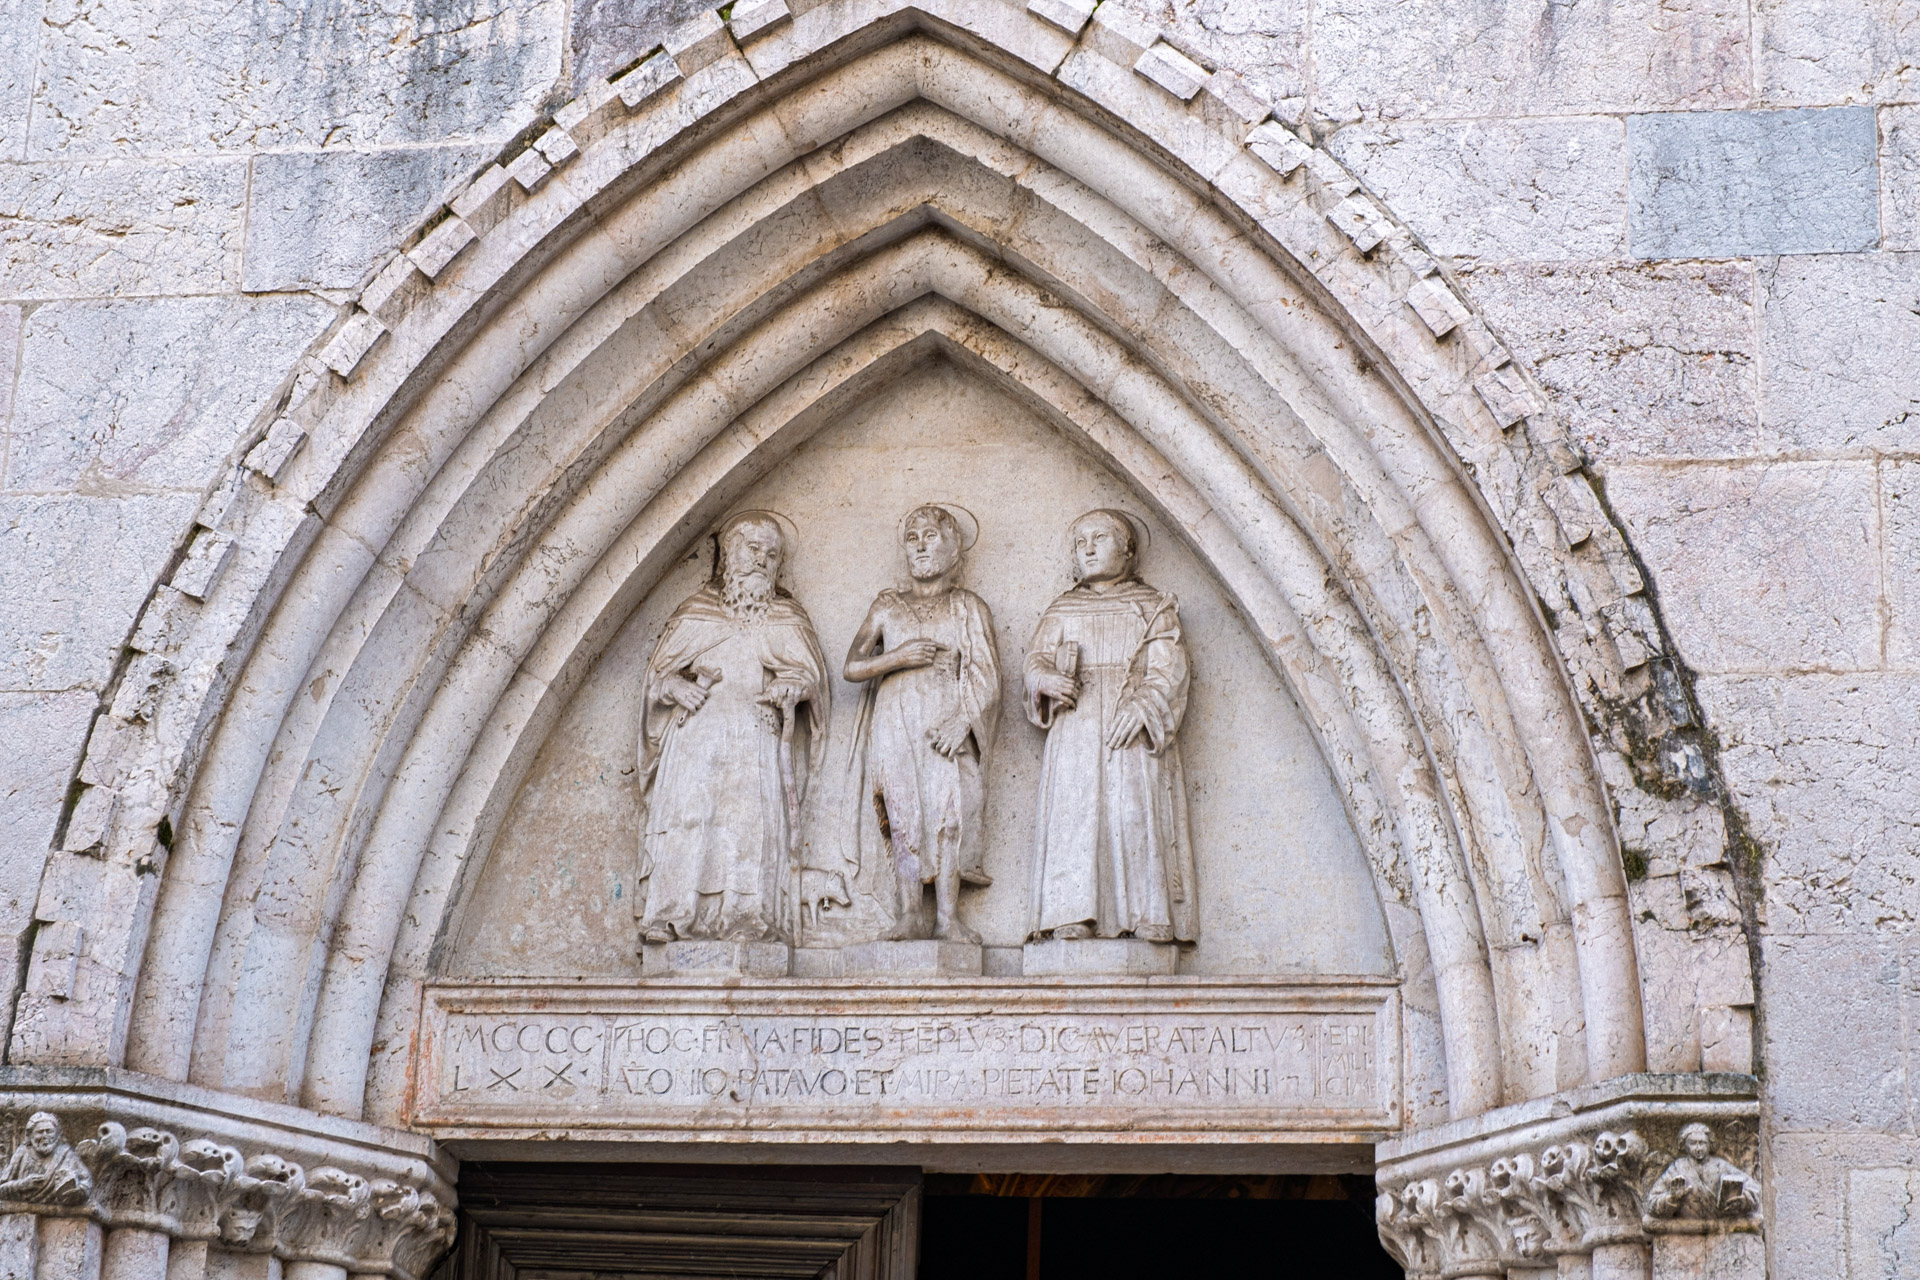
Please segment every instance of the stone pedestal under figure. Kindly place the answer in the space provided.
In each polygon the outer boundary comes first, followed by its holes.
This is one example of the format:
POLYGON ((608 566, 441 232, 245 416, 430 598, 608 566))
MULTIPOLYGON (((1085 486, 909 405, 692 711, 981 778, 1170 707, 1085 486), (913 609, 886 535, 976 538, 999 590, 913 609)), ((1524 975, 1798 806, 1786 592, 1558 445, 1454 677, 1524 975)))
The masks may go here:
POLYGON ((791 522, 766 511, 731 516, 717 536, 715 578, 679 606, 669 620, 645 670, 640 755, 643 813, 637 905, 642 942, 656 946, 687 940, 783 944, 791 939, 798 867, 794 849, 800 789, 824 750, 827 713, 826 673, 814 629, 804 609, 779 586, 781 569, 793 550, 791 522), (802 742, 811 744, 804 762, 794 759, 802 742))
POLYGON ((1197 937, 1197 895, 1179 739, 1189 688, 1189 664, 1175 598, 1141 581, 1136 572, 1146 528, 1119 511, 1098 510, 1082 515, 1070 528, 1070 555, 1076 585, 1050 605, 1036 629, 1025 663, 1025 706, 1030 721, 1047 732, 1041 771, 1031 882, 1029 938, 1060 943, 1123 938, 1158 944, 1192 941, 1197 937))
POLYGON ((973 945, 980 938, 957 918, 960 887, 991 883, 983 868, 984 774, 998 716, 1000 676, 990 611, 978 595, 958 585, 963 553, 977 538, 977 525, 966 511, 943 503, 916 507, 902 521, 900 535, 910 582, 905 588, 883 590, 874 601, 851 643, 843 672, 848 681, 865 683, 854 743, 854 765, 860 777, 852 815, 861 828, 858 848, 880 846, 893 874, 891 941, 929 939, 973 945), (927 886, 933 889, 932 917, 924 909, 927 886))

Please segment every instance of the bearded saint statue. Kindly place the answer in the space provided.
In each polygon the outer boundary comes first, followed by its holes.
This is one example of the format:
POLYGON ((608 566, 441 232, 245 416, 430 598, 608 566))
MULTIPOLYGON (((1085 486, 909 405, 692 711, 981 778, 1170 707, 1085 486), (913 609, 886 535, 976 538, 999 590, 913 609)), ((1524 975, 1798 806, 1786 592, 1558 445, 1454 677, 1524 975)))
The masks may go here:
POLYGON ((1080 516, 1068 531, 1072 571, 1077 585, 1053 601, 1037 626, 1025 663, 1026 712, 1032 723, 1048 732, 1042 757, 1028 937, 1063 940, 1126 937, 1160 943, 1191 942, 1197 935, 1197 897, 1179 735, 1187 703, 1190 674, 1176 598, 1141 581, 1136 571, 1146 527, 1120 511, 1101 509, 1080 516))
POLYGON ((792 523, 772 512, 748 511, 729 517, 715 537, 715 576, 672 613, 645 669, 640 759, 643 810, 637 912, 643 944, 695 939, 791 941, 797 819, 804 776, 794 757, 805 745, 806 773, 815 772, 825 747, 828 698, 825 663, 806 611, 778 584, 793 547, 792 523))
POLYGON ((91 1175, 72 1146, 63 1139, 58 1118, 45 1111, 33 1113, 27 1120, 23 1141, 17 1146, 0 1177, 0 1200, 71 1207, 85 1202, 92 1187, 91 1175))

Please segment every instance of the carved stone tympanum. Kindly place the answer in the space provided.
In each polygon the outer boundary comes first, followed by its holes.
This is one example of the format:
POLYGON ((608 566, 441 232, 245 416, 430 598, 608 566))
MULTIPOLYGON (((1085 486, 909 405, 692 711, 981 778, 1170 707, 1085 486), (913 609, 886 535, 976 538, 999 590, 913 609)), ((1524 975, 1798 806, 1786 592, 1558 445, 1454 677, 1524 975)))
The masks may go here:
POLYGON ((861 781, 853 811, 865 848, 877 834, 891 863, 895 888, 891 939, 935 938, 978 944, 979 936, 955 916, 961 884, 989 885, 983 866, 984 769, 998 719, 1000 676, 991 613, 980 597, 958 585, 962 555, 976 540, 979 528, 970 513, 949 504, 925 504, 906 514, 900 532, 911 585, 879 593, 854 637, 843 672, 849 681, 865 682, 854 749, 861 781), (927 884, 935 890, 933 919, 927 922, 923 901, 927 884))
POLYGON ((1136 572, 1146 526, 1119 511, 1100 509, 1074 520, 1069 535, 1074 588, 1054 600, 1036 627, 1026 660, 1026 708, 1029 719, 1046 732, 1031 880, 1030 936, 1061 941, 1127 937, 1153 943, 1195 940, 1198 928, 1194 854, 1189 833, 1179 733, 1189 693, 1189 663, 1175 597, 1141 581, 1136 572))
POLYGON ((660 944, 682 939, 791 940, 798 899, 797 831, 803 782, 825 748, 825 663, 808 614, 778 584, 795 539, 791 522, 771 512, 749 511, 730 516, 716 536, 714 578, 680 605, 669 620, 646 668, 639 766, 645 795, 637 902, 642 942, 660 944), (801 740, 812 743, 806 762, 795 760, 801 740), (809 735, 795 735, 803 715, 811 722, 809 735))

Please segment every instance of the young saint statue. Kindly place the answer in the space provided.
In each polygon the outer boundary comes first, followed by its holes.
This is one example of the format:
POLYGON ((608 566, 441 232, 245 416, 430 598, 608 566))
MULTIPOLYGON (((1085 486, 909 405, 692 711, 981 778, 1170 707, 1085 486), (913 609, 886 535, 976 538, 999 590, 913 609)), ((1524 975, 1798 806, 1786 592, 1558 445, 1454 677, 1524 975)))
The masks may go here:
POLYGON ((855 740, 860 786, 856 821, 879 834, 891 859, 894 889, 892 940, 930 937, 978 943, 979 937, 955 916, 960 886, 990 884, 982 865, 984 768, 997 720, 1000 680, 991 615, 981 598, 958 585, 962 555, 977 537, 977 524, 962 508, 927 503, 906 514, 900 530, 910 585, 879 593, 851 643, 843 674, 849 682, 866 683, 855 740), (926 918, 925 888, 933 887, 934 909, 930 928, 926 918))
POLYGON ((1189 665, 1175 597, 1145 584, 1135 574, 1146 527, 1120 511, 1100 509, 1075 519, 1069 534, 1074 587, 1051 603, 1036 629, 1025 666, 1026 711, 1031 722, 1048 732, 1042 761, 1028 936, 1065 940, 1120 936, 1164 943, 1196 939, 1197 895, 1178 736, 1189 692, 1189 665))

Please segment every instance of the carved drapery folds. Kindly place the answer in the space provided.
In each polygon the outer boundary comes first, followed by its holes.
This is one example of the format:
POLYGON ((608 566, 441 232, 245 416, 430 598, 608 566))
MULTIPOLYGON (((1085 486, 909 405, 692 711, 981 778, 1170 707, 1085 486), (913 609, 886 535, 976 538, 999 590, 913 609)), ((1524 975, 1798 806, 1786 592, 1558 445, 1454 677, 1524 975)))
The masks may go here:
MULTIPOLYGON (((0 1128, 9 1158, 0 1213, 89 1218, 110 1230, 124 1228, 156 1232, 180 1241, 204 1241, 226 1250, 338 1266, 353 1274, 418 1280, 452 1243, 455 1219, 444 1184, 430 1177, 406 1177, 402 1160, 370 1160, 362 1172, 326 1163, 304 1163, 283 1152, 256 1150, 248 1154, 214 1136, 191 1135, 156 1126, 102 1118, 102 1106, 16 1107, 0 1098, 0 1128)), ((207 1128, 219 1128, 228 1117, 209 1113, 207 1128)), ((335 1143, 343 1154, 353 1152, 349 1144, 335 1143)))
POLYGON ((1661 1235, 1704 1235, 1761 1230, 1759 1186, 1752 1172, 1756 1124, 1751 1100, 1734 1098, 1746 1077, 1631 1077, 1612 1083, 1612 1097, 1536 1102, 1449 1127, 1419 1151, 1404 1151, 1415 1139, 1382 1147, 1375 1215, 1382 1242, 1413 1280, 1492 1276, 1554 1267, 1558 1258, 1619 1246, 1647 1246, 1661 1235))

